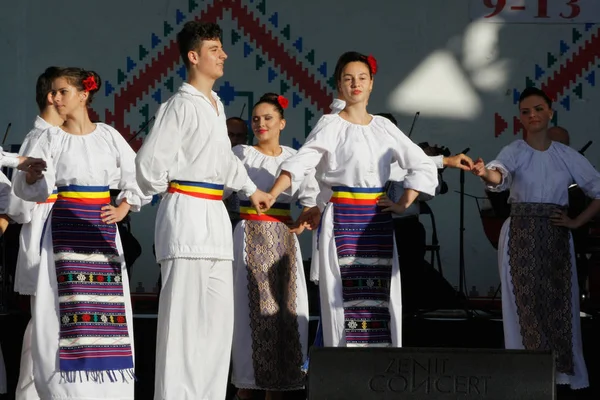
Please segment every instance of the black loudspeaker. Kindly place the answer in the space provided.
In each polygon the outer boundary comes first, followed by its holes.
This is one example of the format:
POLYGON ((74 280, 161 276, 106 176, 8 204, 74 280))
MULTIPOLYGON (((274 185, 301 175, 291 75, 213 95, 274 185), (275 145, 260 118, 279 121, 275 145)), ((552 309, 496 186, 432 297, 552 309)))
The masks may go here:
POLYGON ((555 400, 555 367, 552 352, 512 350, 409 348, 313 348, 310 353, 310 365, 308 377, 308 400, 366 400, 375 399, 379 400, 396 399, 411 400, 440 399, 515 400, 519 399, 536 400, 555 400))

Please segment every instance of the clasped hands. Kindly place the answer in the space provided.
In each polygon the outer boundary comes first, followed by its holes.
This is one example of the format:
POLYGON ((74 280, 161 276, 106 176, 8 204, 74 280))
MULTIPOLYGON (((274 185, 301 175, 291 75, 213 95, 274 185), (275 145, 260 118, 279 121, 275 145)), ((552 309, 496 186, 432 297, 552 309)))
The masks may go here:
MULTIPOLYGON (((291 233, 300 234, 307 228, 310 230, 317 228, 320 220, 320 212, 317 206, 310 208, 305 208, 299 218, 295 221, 288 225, 291 233)), ((275 203, 276 197, 269 193, 257 189, 250 197, 250 200, 259 215, 267 212, 272 206, 275 203)))
POLYGON ((26 172, 26 181, 31 184, 32 184, 39 180, 43 177, 43 172, 47 170, 47 165, 45 161, 39 158, 19 156, 19 163, 17 169, 26 172))

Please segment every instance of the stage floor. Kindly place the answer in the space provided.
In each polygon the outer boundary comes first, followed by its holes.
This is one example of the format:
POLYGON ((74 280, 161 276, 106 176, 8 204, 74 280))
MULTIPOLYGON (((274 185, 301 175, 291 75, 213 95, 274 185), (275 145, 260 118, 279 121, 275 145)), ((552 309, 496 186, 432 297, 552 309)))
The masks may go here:
MULTIPOLYGON (((503 348, 502 322, 498 315, 476 312, 468 316, 463 312, 442 311, 404 319, 403 328, 404 347, 490 348, 503 348)), ((136 352, 136 372, 138 379, 136 385, 136 399, 151 400, 153 396, 156 331, 156 319, 154 314, 138 314, 134 320, 134 329, 136 352)), ((18 376, 22 336, 28 320, 28 314, 21 314, 0 315, 0 339, 7 369, 9 394, 0 396, 1 400, 15 399, 13 392, 18 376)), ((585 357, 590 376, 591 388, 585 392, 559 391, 558 400, 574 399, 600 399, 600 317, 584 317, 582 321, 583 340, 585 357)), ((304 392, 288 393, 286 399, 305 399, 304 392)), ((312 334, 316 328, 316 320, 311 322, 312 334)), ((234 389, 230 388, 230 393, 234 394, 234 389)), ((257 398, 262 398, 259 393, 257 398)))

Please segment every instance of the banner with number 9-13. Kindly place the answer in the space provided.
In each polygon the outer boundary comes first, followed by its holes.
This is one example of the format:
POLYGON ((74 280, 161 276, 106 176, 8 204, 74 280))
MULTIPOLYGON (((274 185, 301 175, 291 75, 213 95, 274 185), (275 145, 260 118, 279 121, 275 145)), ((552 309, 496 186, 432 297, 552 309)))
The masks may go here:
POLYGON ((470 0, 469 9, 471 19, 500 23, 571 23, 575 24, 590 23, 596 23, 600 22, 600 0, 470 0))

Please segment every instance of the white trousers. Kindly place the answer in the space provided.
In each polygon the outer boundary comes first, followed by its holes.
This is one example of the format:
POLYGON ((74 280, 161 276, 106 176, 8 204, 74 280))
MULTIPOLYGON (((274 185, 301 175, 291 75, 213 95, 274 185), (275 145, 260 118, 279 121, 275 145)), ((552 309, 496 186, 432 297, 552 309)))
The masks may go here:
POLYGON ((155 400, 218 400, 225 399, 227 387, 233 332, 233 274, 231 261, 199 259, 174 259, 161 262, 162 286, 159 302, 156 357, 155 400))
POLYGON ((32 324, 35 307, 35 296, 30 296, 31 302, 31 309, 32 317, 28 323, 24 335, 21 356, 19 378, 15 395, 15 400, 39 400, 40 398, 35 388, 33 370, 33 359, 31 350, 32 338, 32 324))

